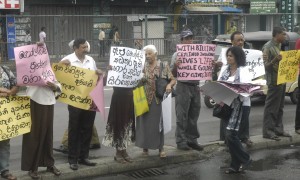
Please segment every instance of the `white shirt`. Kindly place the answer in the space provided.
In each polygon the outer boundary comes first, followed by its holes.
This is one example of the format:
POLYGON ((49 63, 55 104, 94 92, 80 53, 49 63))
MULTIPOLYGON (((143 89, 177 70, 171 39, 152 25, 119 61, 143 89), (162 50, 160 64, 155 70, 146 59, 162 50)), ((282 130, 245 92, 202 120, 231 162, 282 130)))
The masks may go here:
POLYGON ((91 56, 85 55, 85 60, 84 58, 83 62, 76 56, 75 52, 71 54, 70 54, 62 59, 63 60, 68 59, 70 62, 72 66, 74 66, 87 69, 92 70, 97 70, 96 64, 94 60, 91 56))
POLYGON ((40 43, 41 42, 45 42, 46 37, 46 33, 43 31, 42 30, 39 34, 40 43))
POLYGON ((100 30, 99 36, 98 39, 100 40, 104 40, 105 36, 105 35, 104 31, 100 30))
MULTIPOLYGON (((28 97, 29 95, 31 99, 37 103, 43 105, 52 105, 56 103, 55 95, 56 97, 56 95, 49 87, 45 86, 28 86, 26 90, 26 93, 28 97)), ((60 83, 56 82, 55 83, 59 88, 61 92, 61 87, 60 83)))

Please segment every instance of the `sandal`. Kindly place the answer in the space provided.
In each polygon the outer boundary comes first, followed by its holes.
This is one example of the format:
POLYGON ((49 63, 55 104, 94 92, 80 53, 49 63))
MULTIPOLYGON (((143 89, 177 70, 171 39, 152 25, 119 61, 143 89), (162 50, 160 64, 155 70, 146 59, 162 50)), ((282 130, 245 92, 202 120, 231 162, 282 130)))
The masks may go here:
POLYGON ((124 160, 130 163, 134 162, 133 161, 133 160, 128 154, 125 149, 122 153, 122 158, 123 156, 124 160))
POLYGON ((160 151, 162 152, 159 152, 159 157, 162 159, 166 158, 167 156, 165 152, 164 151, 160 151))
POLYGON ((40 179, 41 177, 42 176, 38 175, 37 171, 29 171, 28 174, 32 179, 40 179))
POLYGON ((55 176, 60 176, 61 175, 61 171, 56 168, 55 166, 50 166, 52 167, 47 167, 47 170, 45 171, 53 173, 55 176))
POLYGON ((144 156, 148 156, 149 154, 148 149, 143 149, 143 151, 142 155, 144 156))
POLYGON ((236 174, 240 172, 232 168, 228 168, 225 172, 225 174, 236 174))
POLYGON ((124 164, 126 163, 125 159, 121 156, 123 155, 116 154, 118 155, 114 156, 114 160, 119 163, 124 164))
POLYGON ((13 176, 9 171, 6 171, 2 173, 1 176, 3 178, 9 180, 17 180, 17 177, 13 176))

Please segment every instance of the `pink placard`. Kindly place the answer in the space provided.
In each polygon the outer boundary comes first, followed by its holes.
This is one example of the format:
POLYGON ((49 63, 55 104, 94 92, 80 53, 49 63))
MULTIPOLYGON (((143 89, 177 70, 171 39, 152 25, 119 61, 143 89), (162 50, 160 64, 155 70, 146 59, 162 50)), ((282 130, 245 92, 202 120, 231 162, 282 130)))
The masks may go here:
POLYGON ((181 63, 178 68, 177 75, 177 79, 180 80, 211 80, 212 78, 212 62, 214 59, 215 50, 216 46, 211 44, 178 44, 176 48, 177 48, 177 59, 182 62, 181 63))
POLYGON ((52 70, 49 57, 46 46, 38 46, 34 44, 35 45, 29 45, 25 46, 17 47, 14 48, 14 52, 16 64, 17 81, 17 85, 22 86, 41 86, 46 85, 46 82, 49 81, 51 82, 56 81, 55 75, 52 70))
POLYGON ((104 98, 103 81, 103 76, 101 76, 101 78, 100 76, 97 84, 95 88, 91 91, 89 95, 90 95, 92 99, 94 104, 96 105, 95 111, 100 111, 101 114, 103 119, 105 120, 105 113, 104 102, 104 98))

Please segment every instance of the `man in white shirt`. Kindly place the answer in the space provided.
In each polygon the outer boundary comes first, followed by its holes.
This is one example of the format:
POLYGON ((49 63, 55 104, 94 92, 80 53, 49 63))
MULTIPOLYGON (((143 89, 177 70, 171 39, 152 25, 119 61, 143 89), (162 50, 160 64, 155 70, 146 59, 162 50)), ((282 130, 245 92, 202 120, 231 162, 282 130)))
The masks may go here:
POLYGON ((104 41, 105 37, 105 31, 104 33, 103 28, 101 28, 99 32, 99 38, 98 36, 100 49, 99 56, 100 57, 104 57, 105 55, 105 45, 104 41))
MULTIPOLYGON (((89 153, 89 146, 91 139, 92 135, 92 131, 96 112, 77 108, 70 105, 68 105, 69 115, 69 125, 68 130, 69 128, 68 145, 69 149, 68 154, 68 159, 70 166, 72 170, 78 170, 78 163, 83 164, 89 166, 95 166, 97 163, 92 162, 88 159, 89 153)), ((82 38, 79 38, 74 40, 73 48, 75 52, 67 56, 61 60, 61 63, 91 70, 94 70, 98 75, 102 74, 101 70, 97 70, 96 64, 94 60, 91 56, 86 55, 88 51, 88 45, 86 40, 82 38)))
POLYGON ((40 32, 39 35, 39 42, 44 44, 46 39, 46 35, 45 31, 47 29, 44 27, 42 27, 40 32))

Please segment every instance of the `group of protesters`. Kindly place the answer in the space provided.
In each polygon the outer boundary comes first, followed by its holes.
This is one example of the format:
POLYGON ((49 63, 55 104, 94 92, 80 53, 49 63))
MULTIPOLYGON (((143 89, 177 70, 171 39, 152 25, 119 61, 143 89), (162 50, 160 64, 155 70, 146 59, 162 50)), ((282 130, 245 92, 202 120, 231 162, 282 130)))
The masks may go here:
MULTIPOLYGON (((179 150, 195 150, 200 151, 204 148, 196 141, 200 136, 197 124, 199 118, 201 106, 199 80, 176 80, 178 67, 180 67, 181 62, 176 52, 172 57, 170 67, 167 62, 163 62, 158 59, 158 51, 154 45, 146 45, 143 49, 145 53, 146 60, 143 71, 143 76, 137 86, 144 86, 146 98, 149 106, 149 111, 135 119, 133 97, 133 88, 113 87, 113 91, 105 134, 102 144, 116 149, 114 161, 124 164, 134 162, 127 152, 128 145, 134 142, 136 146, 141 148, 142 155, 149 156, 149 150, 158 150, 158 156, 163 159, 167 157, 164 147, 164 134, 162 112, 162 99, 157 97, 155 82, 158 76, 167 79, 168 83, 165 90, 168 94, 176 87, 175 105, 176 117, 176 143, 179 150)), ((46 167, 48 171, 59 177, 61 171, 56 168, 53 156, 53 125, 54 105, 57 97, 62 91, 61 85, 57 80, 44 86, 27 86, 26 94, 30 96, 31 126, 31 131, 23 136, 21 170, 28 171, 28 175, 33 179, 40 179, 41 177, 38 172, 38 167, 46 167)), ((265 106, 263 129, 263 137, 274 140, 280 140, 280 136, 290 137, 284 130, 282 121, 284 93, 285 85, 277 85, 278 64, 282 58, 280 54, 280 45, 285 39, 286 34, 284 29, 280 27, 273 27, 273 38, 262 47, 268 90, 265 106)), ((226 142, 232 159, 230 167, 224 172, 228 174, 238 173, 246 169, 252 162, 251 157, 241 144, 245 143, 248 147, 253 144, 249 136, 249 117, 251 106, 250 97, 244 97, 240 95, 229 104, 233 110, 229 119, 221 119, 220 128, 220 139, 226 142)), ((68 160, 71 170, 77 170, 80 164, 94 167, 96 163, 89 160, 89 150, 96 112, 68 105, 69 117, 67 145, 68 143, 68 160)), ((241 67, 246 66, 246 56, 243 50, 244 40, 242 32, 236 31, 231 34, 232 47, 228 48, 226 52, 227 64, 225 69, 219 76, 218 80, 242 83, 251 81, 247 75, 241 73, 241 67)), ((97 68, 94 59, 87 55, 89 48, 88 42, 82 38, 77 38, 71 44, 74 52, 62 59, 60 63, 95 71, 99 78, 106 78, 107 71, 112 69, 111 64, 103 71, 97 68)), ((1 80, 0 96, 4 97, 17 94, 18 89, 14 74, 5 66, 0 66, 1 80)), ((12 180, 17 178, 9 172, 9 159, 10 149, 9 140, 2 140, 0 144, 0 169, 2 178, 12 180)), ((194 35, 190 29, 185 29, 180 33, 181 44, 192 44, 194 35)), ((221 66, 220 61, 215 61, 212 66, 221 66)), ((224 102, 218 102, 222 107, 224 102)))

